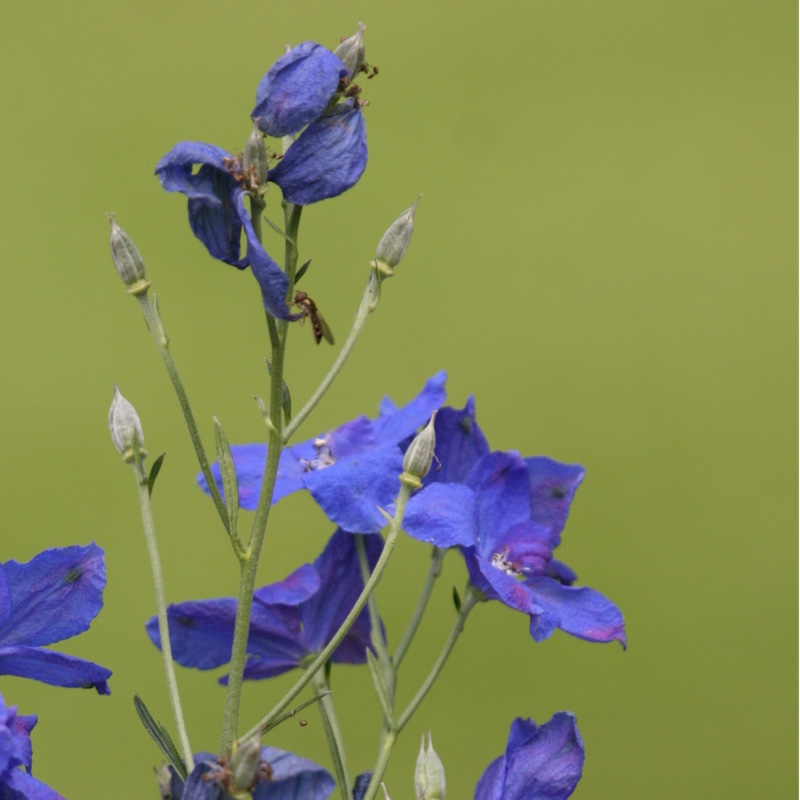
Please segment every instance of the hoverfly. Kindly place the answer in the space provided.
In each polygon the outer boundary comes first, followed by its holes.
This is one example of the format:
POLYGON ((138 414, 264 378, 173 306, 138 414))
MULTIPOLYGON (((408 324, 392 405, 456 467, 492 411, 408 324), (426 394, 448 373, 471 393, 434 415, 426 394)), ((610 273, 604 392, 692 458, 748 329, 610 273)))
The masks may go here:
POLYGON ((313 336, 318 345, 323 338, 332 345, 334 344, 334 338, 331 330, 327 323, 319 311, 314 301, 304 291, 297 291, 294 300, 293 304, 299 307, 303 318, 308 317, 311 322, 313 336))

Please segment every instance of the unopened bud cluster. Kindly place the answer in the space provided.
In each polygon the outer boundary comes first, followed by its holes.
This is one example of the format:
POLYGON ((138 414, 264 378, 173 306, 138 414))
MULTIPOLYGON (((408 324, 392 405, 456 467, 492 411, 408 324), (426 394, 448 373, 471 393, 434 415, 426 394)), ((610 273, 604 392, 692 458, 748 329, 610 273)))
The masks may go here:
POLYGON ((108 420, 112 441, 118 452, 123 455, 124 460, 130 460, 133 456, 134 439, 139 448, 143 447, 144 439, 143 430, 137 412, 131 403, 123 397, 118 388, 115 384, 113 397, 108 420))
POLYGON ((411 207, 404 212, 387 230, 378 244, 376 255, 376 266, 381 273, 386 276, 393 276, 393 268, 398 265, 404 256, 412 235, 414 226, 414 214, 421 195, 420 195, 411 207))
POLYGON ((110 246, 113 262, 118 273, 123 281, 132 293, 139 291, 145 291, 150 284, 146 279, 145 264, 136 246, 127 234, 117 225, 114 215, 110 213, 109 218, 111 227, 110 246))

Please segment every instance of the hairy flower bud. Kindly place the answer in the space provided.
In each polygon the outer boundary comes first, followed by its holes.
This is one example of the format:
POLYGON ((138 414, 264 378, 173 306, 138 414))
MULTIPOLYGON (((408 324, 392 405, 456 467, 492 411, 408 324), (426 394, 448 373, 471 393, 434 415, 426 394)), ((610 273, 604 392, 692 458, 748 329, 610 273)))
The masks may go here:
POLYGON ((401 214, 387 230, 378 244, 376 255, 376 267, 385 275, 390 277, 393 273, 393 268, 398 265, 404 256, 413 232, 415 211, 421 195, 420 195, 411 207, 401 214))
POLYGON ((112 257, 117 271, 129 290, 137 288, 143 292, 149 285, 146 279, 144 262, 136 246, 130 238, 116 223, 114 214, 109 214, 109 219, 111 227, 110 245, 112 257))
POLYGON ((441 760, 432 745, 432 738, 429 731, 428 736, 428 748, 425 747, 425 737, 423 733, 421 747, 416 766, 415 775, 416 796, 418 800, 442 800, 445 796, 445 772, 441 760))
POLYGON ((358 29, 356 33, 349 37, 342 40, 333 53, 344 63, 348 70, 352 79, 360 70, 365 60, 365 55, 364 32, 366 27, 363 23, 359 22, 358 29))
POLYGON ((241 743, 233 752, 230 761, 230 767, 234 786, 244 792, 250 792, 255 786, 259 777, 261 761, 261 737, 260 732, 241 743))
POLYGON ((433 460, 436 441, 435 437, 434 424, 437 412, 434 412, 428 424, 413 440, 406 451, 403 462, 403 468, 405 472, 419 479, 423 478, 429 471, 433 460))
POLYGON ((251 169, 257 179, 260 186, 267 182, 268 166, 268 160, 264 138, 261 133, 258 124, 258 118, 253 119, 253 129, 246 143, 243 156, 243 166, 246 173, 250 173, 251 169))
POLYGON ((132 404, 122 396, 117 385, 115 385, 113 398, 109 413, 109 427, 113 443, 119 453, 123 454, 124 460, 129 460, 132 455, 134 437, 140 449, 144 442, 144 437, 142 427, 136 411, 132 404))

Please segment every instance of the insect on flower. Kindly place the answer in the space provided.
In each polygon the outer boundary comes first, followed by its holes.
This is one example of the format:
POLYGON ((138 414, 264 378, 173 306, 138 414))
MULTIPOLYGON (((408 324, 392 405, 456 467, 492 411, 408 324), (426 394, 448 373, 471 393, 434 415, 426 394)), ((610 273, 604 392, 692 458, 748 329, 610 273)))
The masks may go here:
POLYGON ((318 345, 323 338, 330 344, 334 345, 334 338, 331 330, 327 323, 319 311, 314 301, 303 291, 296 292, 293 304, 299 307, 303 318, 308 317, 311 321, 313 337, 318 345))

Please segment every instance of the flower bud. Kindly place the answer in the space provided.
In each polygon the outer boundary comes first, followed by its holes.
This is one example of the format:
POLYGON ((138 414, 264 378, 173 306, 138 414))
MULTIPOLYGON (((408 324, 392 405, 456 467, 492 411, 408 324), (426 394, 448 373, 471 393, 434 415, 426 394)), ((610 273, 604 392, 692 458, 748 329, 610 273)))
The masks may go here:
POLYGON ((403 461, 403 468, 405 472, 419 479, 423 478, 429 471, 433 460, 436 440, 435 435, 434 424, 437 412, 434 412, 428 424, 413 440, 406 451, 403 461))
POLYGON ((123 454, 123 460, 129 461, 133 456, 132 450, 135 438, 140 449, 144 442, 143 432, 139 418, 133 405, 122 396, 117 385, 115 385, 113 398, 109 413, 109 427, 113 443, 119 453, 123 454))
POLYGON ((378 244, 376 255, 376 267, 385 275, 390 277, 393 273, 393 268, 398 265, 404 256, 413 232, 415 211, 421 195, 420 195, 411 207, 404 212, 387 230, 378 244))
POLYGON ((230 765, 234 787, 244 792, 250 792, 255 786, 259 778, 261 761, 261 737, 260 732, 238 745, 231 756, 230 765))
POLYGON ((130 238, 116 223, 114 214, 109 214, 109 219, 111 227, 110 245, 112 257, 117 271, 129 290, 136 289, 140 292, 146 290, 150 283, 146 279, 144 262, 136 246, 130 238))
POLYGON ((251 169, 257 178, 260 185, 264 185, 267 181, 268 167, 268 160, 265 142, 258 125, 258 118, 253 119, 253 129, 246 143, 243 158, 243 166, 246 173, 250 173, 251 169))
POLYGON ((429 731, 427 750, 425 746, 425 735, 423 734, 421 747, 416 766, 415 775, 416 794, 417 800, 442 800, 445 796, 445 772, 441 760, 432 745, 432 738, 429 731))
POLYGON ((349 71, 351 78, 353 77, 360 71, 365 59, 365 47, 363 34, 366 28, 364 24, 359 22, 358 29, 356 33, 349 37, 342 40, 333 52, 345 65, 349 71))

